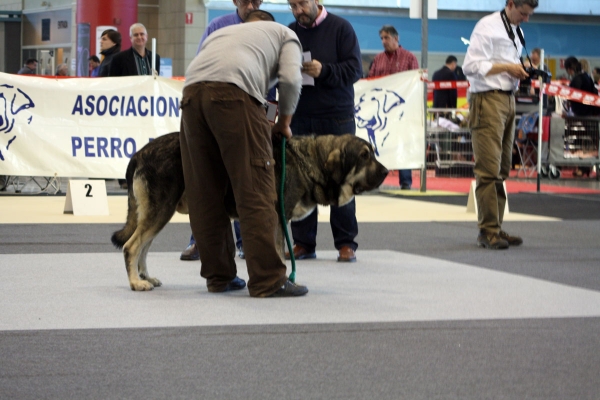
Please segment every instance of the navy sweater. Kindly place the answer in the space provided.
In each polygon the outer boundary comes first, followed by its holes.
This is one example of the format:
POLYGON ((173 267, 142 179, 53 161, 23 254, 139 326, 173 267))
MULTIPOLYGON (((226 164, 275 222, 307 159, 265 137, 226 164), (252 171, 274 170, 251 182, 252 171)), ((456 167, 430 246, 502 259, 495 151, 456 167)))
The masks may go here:
POLYGON ((289 26, 297 35, 303 47, 303 51, 310 51, 312 59, 318 60, 322 65, 321 75, 315 79, 315 86, 303 86, 299 102, 295 114, 299 116, 320 118, 347 117, 354 115, 354 91, 353 84, 362 77, 362 65, 359 45, 357 37, 350 23, 344 19, 332 14, 328 13, 324 21, 314 28, 306 29, 300 26, 295 22, 289 26))

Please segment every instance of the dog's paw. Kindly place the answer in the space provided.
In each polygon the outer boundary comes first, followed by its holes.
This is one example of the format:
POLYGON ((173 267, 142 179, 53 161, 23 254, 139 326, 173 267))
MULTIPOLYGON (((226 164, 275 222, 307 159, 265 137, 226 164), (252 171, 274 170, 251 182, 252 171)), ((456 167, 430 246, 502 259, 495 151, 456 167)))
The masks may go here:
POLYGON ((148 282, 149 282, 155 287, 157 287, 162 286, 162 282, 159 279, 151 277, 146 278, 148 282))
POLYGON ((130 286, 133 291, 147 291, 151 290, 155 287, 154 286, 151 282, 144 280, 140 280, 136 281, 130 282, 130 286))

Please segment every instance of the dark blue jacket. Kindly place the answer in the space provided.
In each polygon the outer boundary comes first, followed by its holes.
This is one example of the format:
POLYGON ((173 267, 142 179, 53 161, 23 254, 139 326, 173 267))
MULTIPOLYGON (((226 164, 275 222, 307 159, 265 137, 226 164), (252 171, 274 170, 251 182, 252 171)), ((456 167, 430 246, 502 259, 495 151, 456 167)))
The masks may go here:
POLYGON ((345 117, 354 116, 354 91, 353 84, 362 77, 362 64, 358 40, 353 28, 348 21, 335 15, 328 13, 324 21, 314 28, 306 29, 300 26, 295 22, 288 26, 297 34, 304 51, 310 51, 312 59, 318 60, 322 65, 321 75, 315 79, 315 86, 303 86, 299 102, 295 114, 299 116, 320 118, 345 117))
MULTIPOLYGON (((457 89, 445 89, 443 90, 434 90, 433 93, 434 94, 433 105, 434 108, 457 108, 457 89)), ((433 74, 432 81, 456 81, 457 78, 454 72, 448 67, 444 66, 433 74)))

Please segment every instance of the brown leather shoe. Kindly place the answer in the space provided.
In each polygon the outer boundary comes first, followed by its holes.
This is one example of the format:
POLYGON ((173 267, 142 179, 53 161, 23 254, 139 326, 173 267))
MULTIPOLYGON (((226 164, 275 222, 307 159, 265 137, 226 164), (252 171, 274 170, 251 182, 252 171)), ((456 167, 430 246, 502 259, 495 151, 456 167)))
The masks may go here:
POLYGON ((347 246, 343 246, 343 247, 339 249, 339 255, 337 261, 340 262, 356 262, 356 256, 354 251, 351 247, 347 246))
MULTIPOLYGON (((308 252, 305 248, 299 245, 294 245, 293 248, 294 256, 295 260, 312 259, 316 258, 316 252, 311 252, 313 253, 308 252)), ((285 254, 285 259, 288 260, 290 259, 290 254, 288 250, 285 254)))
POLYGON ((189 261, 195 261, 200 259, 198 249, 195 243, 194 243, 190 245, 181 253, 180 260, 189 261))

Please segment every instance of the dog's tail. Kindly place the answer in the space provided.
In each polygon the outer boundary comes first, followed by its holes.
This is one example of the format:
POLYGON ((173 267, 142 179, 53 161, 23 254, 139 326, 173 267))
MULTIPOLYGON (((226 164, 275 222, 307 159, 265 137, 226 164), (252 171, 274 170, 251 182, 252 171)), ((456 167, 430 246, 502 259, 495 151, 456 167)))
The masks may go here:
POLYGON ((134 156, 130 161, 127 169, 126 176, 128 187, 128 210, 126 224, 122 229, 114 232, 111 238, 112 242, 117 249, 122 249, 125 244, 131 237, 137 228, 137 204, 133 190, 133 178, 137 165, 136 157, 134 156))

